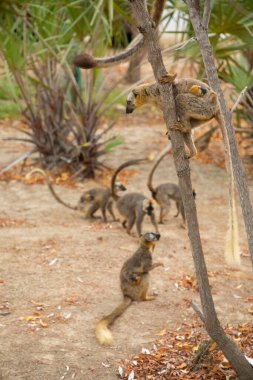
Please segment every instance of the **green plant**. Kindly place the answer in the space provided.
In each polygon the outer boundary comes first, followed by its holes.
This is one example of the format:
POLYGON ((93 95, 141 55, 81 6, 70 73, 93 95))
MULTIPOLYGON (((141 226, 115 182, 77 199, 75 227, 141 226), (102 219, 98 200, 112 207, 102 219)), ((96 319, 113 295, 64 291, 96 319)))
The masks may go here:
POLYGON ((104 167, 101 157, 123 141, 116 137, 105 139, 106 134, 115 124, 114 119, 106 128, 101 131, 101 121, 107 110, 113 119, 112 109, 116 99, 120 96, 118 92, 108 88, 101 72, 97 70, 82 73, 71 66, 72 57, 81 47, 80 39, 86 38, 82 44, 85 49, 91 49, 94 53, 105 54, 110 43, 112 34, 113 8, 113 2, 109 0, 105 2, 99 1, 70 1, 63 0, 59 2, 45 0, 31 3, 21 2, 5 3, 1 4, 3 12, 1 18, 2 23, 0 29, 1 40, 0 47, 13 79, 19 88, 22 112, 27 118, 29 130, 23 140, 36 146, 34 152, 39 152, 39 159, 42 165, 49 168, 67 166, 74 174, 78 173, 81 177, 95 177, 95 171, 104 167))

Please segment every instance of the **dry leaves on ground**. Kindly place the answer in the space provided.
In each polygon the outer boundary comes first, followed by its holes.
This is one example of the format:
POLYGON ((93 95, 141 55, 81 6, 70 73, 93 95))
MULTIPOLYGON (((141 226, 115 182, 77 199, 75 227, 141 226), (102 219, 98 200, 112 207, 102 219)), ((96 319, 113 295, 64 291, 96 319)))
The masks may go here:
POLYGON ((178 282, 177 284, 179 288, 191 289, 195 291, 198 291, 198 285, 196 277, 189 275, 184 275, 178 282))
MULTIPOLYGON (((236 375, 230 364, 223 355, 217 348, 215 343, 211 344, 208 350, 200 359, 196 365, 192 367, 192 360, 197 354, 203 342, 210 338, 207 335, 199 325, 184 325, 177 331, 170 331, 155 343, 152 350, 145 349, 139 354, 134 356, 132 359, 121 362, 117 373, 119 378, 127 380, 131 379, 134 380, 177 380, 181 379, 188 380, 213 380, 236 379, 236 375)), ((248 358, 253 358, 253 325, 247 324, 230 327, 225 329, 226 333, 233 339, 248 358)))
POLYGON ((9 218, 0 217, 0 228, 7 228, 25 226, 30 227, 34 225, 30 223, 23 219, 9 218))

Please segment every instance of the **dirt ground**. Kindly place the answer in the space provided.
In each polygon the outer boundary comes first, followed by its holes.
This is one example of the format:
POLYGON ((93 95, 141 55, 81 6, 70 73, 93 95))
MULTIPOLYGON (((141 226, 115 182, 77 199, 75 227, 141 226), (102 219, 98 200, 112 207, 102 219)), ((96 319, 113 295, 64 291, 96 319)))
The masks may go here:
MULTIPOLYGON (((100 347, 95 340, 94 331, 96 321, 115 307, 121 300, 118 277, 122 263, 137 249, 138 241, 136 237, 129 237, 118 222, 104 224, 98 219, 92 223, 83 219, 81 214, 65 208, 54 201, 45 184, 28 185, 15 181, 0 181, 1 216, 0 221, 0 243, 1 247, 0 266, 0 332, 1 336, 0 357, 0 379, 9 380, 93 380, 107 380, 116 379, 116 371, 120 360, 151 346, 160 332, 165 329, 175 329, 185 322, 189 323, 196 317, 187 301, 193 299, 199 304, 198 291, 179 286, 184 275, 194 276, 194 268, 188 238, 180 217, 174 219, 175 207, 173 206, 165 224, 160 226, 161 238, 154 253, 154 258, 164 263, 164 268, 160 267, 153 271, 151 290, 158 294, 157 300, 145 303, 134 303, 113 326, 114 344, 108 348, 100 347)), ((248 311, 247 297, 252 296, 252 268, 247 253, 247 246, 240 213, 239 214, 241 237, 242 265, 239 269, 229 268, 225 263, 223 253, 228 220, 228 203, 226 170, 192 160, 191 165, 192 180, 197 194, 196 201, 203 247, 210 277, 215 305, 222 324, 250 322, 253 317, 248 311)), ((167 142, 162 123, 154 121, 152 125, 139 117, 130 115, 112 132, 124 137, 126 143, 109 154, 106 162, 113 167, 128 159, 159 152, 167 142), (138 143, 138 155, 135 149, 138 143)), ((149 196, 146 181, 151 164, 144 164, 136 169, 138 173, 127 182, 128 191, 142 191, 149 196)), ((74 188, 57 185, 56 190, 63 199, 75 205, 83 190, 94 186, 94 181, 89 181, 74 188)), ((167 181, 177 182, 172 157, 161 163, 155 176, 155 184, 167 181)), ((1 162, 6 164, 21 154, 19 144, 14 142, 3 142, 1 152, 1 162)), ((0 137, 5 137, 13 133, 7 128, 0 128, 0 137)), ((147 220, 143 231, 153 230, 147 220)), ((251 193, 253 183, 249 182, 251 193)))

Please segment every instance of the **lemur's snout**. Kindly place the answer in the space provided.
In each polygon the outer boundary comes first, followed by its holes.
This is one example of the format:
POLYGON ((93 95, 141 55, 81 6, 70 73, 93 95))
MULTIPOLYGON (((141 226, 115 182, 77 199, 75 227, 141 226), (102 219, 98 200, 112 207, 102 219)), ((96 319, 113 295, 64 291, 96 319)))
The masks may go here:
POLYGON ((159 233, 149 232, 151 233, 147 233, 144 235, 147 241, 159 241, 161 235, 159 233))
POLYGON ((122 184, 121 183, 118 187, 120 191, 125 191, 128 189, 122 184))
POLYGON ((134 104, 130 101, 127 101, 126 108, 126 113, 132 113, 133 112, 135 108, 134 104))

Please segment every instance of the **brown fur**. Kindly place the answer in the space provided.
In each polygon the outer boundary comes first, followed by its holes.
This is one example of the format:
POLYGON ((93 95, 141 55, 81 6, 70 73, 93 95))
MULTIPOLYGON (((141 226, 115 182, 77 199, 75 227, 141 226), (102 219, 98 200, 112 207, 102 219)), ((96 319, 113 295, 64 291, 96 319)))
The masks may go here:
POLYGON ((106 316, 101 320, 98 323, 96 327, 96 338, 100 344, 109 345, 112 343, 112 334, 108 327, 112 325, 116 318, 118 318, 126 309, 130 305, 132 301, 146 301, 154 299, 156 297, 148 295, 149 281, 149 272, 159 266, 163 266, 163 263, 152 263, 152 253, 156 243, 160 239, 160 234, 151 233, 147 233, 140 237, 140 245, 136 252, 123 264, 120 274, 120 284, 123 297, 123 302, 110 314, 106 316))
MULTIPOLYGON (((73 206, 62 200, 56 192, 48 177, 44 171, 40 169, 36 168, 29 173, 29 176, 37 172, 42 174, 46 180, 49 189, 56 201, 68 208, 73 210, 77 210, 82 211, 86 219, 93 218, 96 211, 100 210, 102 214, 103 220, 104 222, 108 222, 107 221, 106 211, 108 211, 112 217, 113 221, 117 221, 113 209, 113 201, 112 194, 109 188, 105 188, 97 187, 90 189, 83 193, 79 200, 77 205, 73 206)), ((120 190, 124 191, 126 189, 123 185, 119 183, 115 183, 114 186, 115 186, 114 190, 115 194, 120 190)))
MULTIPOLYGON (((178 121, 173 127, 172 129, 180 130, 182 132, 185 144, 188 147, 189 151, 188 157, 193 157, 197 152, 191 133, 192 128, 202 125, 213 118, 219 119, 220 110, 218 105, 216 93, 212 91, 208 85, 201 81, 189 78, 182 78, 174 82, 175 76, 170 74, 169 74, 161 80, 161 83, 173 82, 173 91, 175 100, 176 110, 178 121)), ((137 108, 145 104, 153 104, 162 109, 159 86, 156 82, 152 84, 143 84, 137 87, 130 92, 127 99, 126 113, 132 113, 137 108)))
MULTIPOLYGON (((177 214, 174 216, 177 217, 180 213, 185 223, 185 215, 183 203, 180 190, 178 185, 173 183, 167 182, 168 183, 163 183, 155 187, 153 185, 153 176, 158 166, 164 157, 168 154, 171 149, 171 144, 169 144, 159 155, 156 161, 151 170, 148 178, 147 185, 152 195, 152 198, 157 202, 160 207, 159 223, 164 223, 164 219, 170 208, 171 204, 171 200, 175 201, 177 209, 177 214)), ((195 191, 193 191, 194 198, 196 195, 195 191)))
POLYGON ((113 190, 115 183, 116 178, 120 171, 129 166, 135 164, 137 164, 146 160, 131 160, 119 166, 112 176, 111 187, 112 191, 112 195, 116 203, 117 209, 121 215, 124 219, 122 224, 125 229, 129 235, 134 224, 136 224, 137 233, 140 237, 142 230, 142 225, 145 215, 149 215, 151 222, 155 228, 156 232, 158 232, 158 228, 155 216, 154 209, 154 205, 152 201, 140 193, 129 193, 121 197, 118 196, 113 190))

